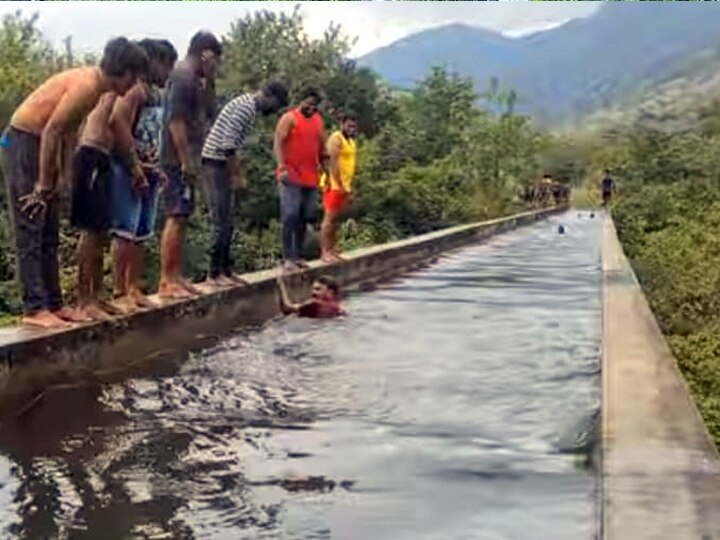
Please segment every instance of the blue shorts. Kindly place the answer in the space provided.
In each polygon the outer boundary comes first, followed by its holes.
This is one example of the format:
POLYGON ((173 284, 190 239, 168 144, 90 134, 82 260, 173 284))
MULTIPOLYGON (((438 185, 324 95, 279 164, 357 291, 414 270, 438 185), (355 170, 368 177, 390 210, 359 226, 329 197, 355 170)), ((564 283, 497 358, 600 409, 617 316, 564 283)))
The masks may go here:
POLYGON ((111 161, 111 181, 112 199, 111 234, 120 238, 136 242, 144 241, 152 237, 155 227, 159 194, 159 176, 157 172, 152 170, 144 170, 149 184, 148 190, 140 196, 132 187, 130 173, 123 158, 113 157, 111 161))
POLYGON ((182 178, 182 173, 179 167, 172 167, 166 166, 164 171, 168 178, 168 183, 165 192, 166 216, 187 218, 194 212, 194 191, 193 186, 186 184, 182 178))

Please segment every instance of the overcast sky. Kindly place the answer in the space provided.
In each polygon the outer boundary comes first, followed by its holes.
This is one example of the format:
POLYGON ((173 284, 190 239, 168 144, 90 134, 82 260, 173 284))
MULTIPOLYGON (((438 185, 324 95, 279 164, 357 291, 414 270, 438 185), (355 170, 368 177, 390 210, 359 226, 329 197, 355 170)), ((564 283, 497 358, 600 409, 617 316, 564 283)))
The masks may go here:
MULTIPOLYGON (((458 22, 484 27, 511 35, 526 33, 554 26, 573 18, 587 16, 598 7, 599 2, 536 2, 514 1, 480 2, 407 2, 367 1, 361 2, 300 2, 309 34, 318 37, 330 22, 340 23, 347 33, 358 38, 353 54, 361 54, 410 34, 429 27, 458 22)), ((100 48, 109 37, 117 35, 163 37, 170 39, 180 50, 184 50, 191 34, 201 27, 222 34, 228 30, 232 20, 249 12, 264 9, 292 12, 295 2, 220 2, 86 1, 80 2, 28 1, 1 1, 0 14, 10 13, 19 9, 26 13, 38 12, 40 26, 47 37, 56 44, 69 35, 73 36, 73 44, 80 50, 100 48)))

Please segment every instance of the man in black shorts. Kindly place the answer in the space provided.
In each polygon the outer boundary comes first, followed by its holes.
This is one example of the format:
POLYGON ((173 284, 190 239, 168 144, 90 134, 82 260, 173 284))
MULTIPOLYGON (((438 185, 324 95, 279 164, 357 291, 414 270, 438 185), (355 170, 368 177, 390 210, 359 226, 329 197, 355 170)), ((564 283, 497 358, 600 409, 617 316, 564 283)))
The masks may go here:
POLYGON ((103 95, 98 104, 87 118, 73 162, 73 181, 72 190, 71 225, 81 231, 78 247, 77 304, 76 311, 77 321, 105 320, 111 316, 99 306, 99 296, 102 290, 103 276, 103 250, 106 234, 110 225, 110 194, 109 177, 110 165, 109 156, 113 145, 112 134, 109 127, 109 119, 117 97, 116 93, 111 92, 103 95))

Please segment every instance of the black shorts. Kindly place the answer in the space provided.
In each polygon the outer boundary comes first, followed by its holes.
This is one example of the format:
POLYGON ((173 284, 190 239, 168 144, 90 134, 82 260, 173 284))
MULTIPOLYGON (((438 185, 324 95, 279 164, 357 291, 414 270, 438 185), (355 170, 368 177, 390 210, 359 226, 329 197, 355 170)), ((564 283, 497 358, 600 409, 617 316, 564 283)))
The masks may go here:
POLYGON ((88 146, 80 146, 74 155, 71 212, 71 225, 79 229, 97 232, 105 232, 110 228, 111 220, 111 195, 109 179, 110 167, 109 155, 101 150, 88 146))

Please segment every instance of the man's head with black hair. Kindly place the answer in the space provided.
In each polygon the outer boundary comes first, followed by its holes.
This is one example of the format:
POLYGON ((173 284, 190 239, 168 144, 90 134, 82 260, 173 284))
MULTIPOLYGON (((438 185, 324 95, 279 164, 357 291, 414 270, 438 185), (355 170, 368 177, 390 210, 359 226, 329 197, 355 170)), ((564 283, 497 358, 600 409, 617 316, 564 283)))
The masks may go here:
POLYGON ((199 60, 199 70, 202 77, 209 79, 214 79, 220 60, 222 53, 222 45, 215 35, 206 31, 198 31, 191 39, 188 50, 188 56, 199 60))
POLYGON ((312 295, 316 300, 324 300, 326 301, 339 300, 340 292, 340 287, 336 280, 330 276, 326 275, 322 275, 313 282, 312 295))
POLYGON ((158 86, 164 86, 171 72, 178 57, 177 51, 169 41, 163 40, 146 38, 140 41, 139 45, 148 54, 150 65, 148 77, 149 82, 158 86))
POLYGON ((147 75, 149 68, 149 56, 138 44, 131 42, 123 37, 111 39, 106 45, 99 66, 104 76, 108 79, 111 90, 121 95, 125 94, 135 83, 138 78, 147 75))
POLYGON ((284 83, 277 81, 273 81, 264 85, 258 99, 258 109, 260 113, 266 116, 277 112, 284 108, 288 105, 288 91, 287 87, 284 83))
POLYGON ((351 139, 357 136, 357 120, 356 115, 352 112, 347 111, 340 115, 340 127, 343 134, 346 138, 351 139))
POLYGON ((317 111, 319 106, 323 99, 322 93, 317 87, 310 85, 304 85, 298 93, 299 109, 302 114, 308 118, 312 117, 317 111))

